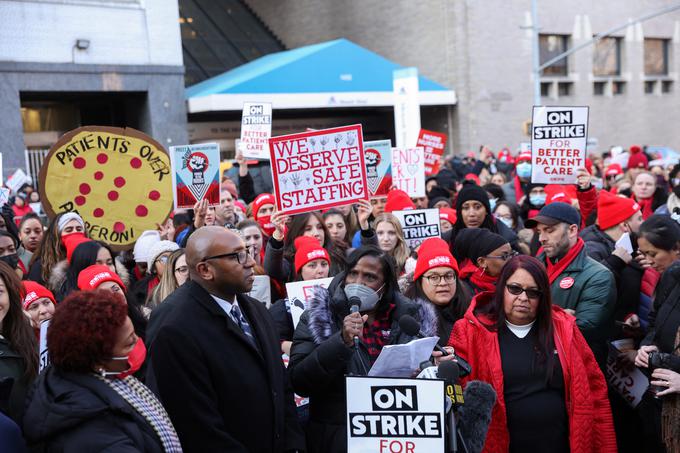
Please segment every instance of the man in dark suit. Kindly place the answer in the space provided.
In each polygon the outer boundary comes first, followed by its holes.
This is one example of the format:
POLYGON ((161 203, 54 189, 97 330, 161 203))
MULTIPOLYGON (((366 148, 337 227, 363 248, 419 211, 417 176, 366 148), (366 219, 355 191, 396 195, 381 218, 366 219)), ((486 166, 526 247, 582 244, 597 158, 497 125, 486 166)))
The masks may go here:
POLYGON ((280 346, 274 324, 263 304, 245 295, 252 288, 254 263, 239 236, 221 227, 202 227, 190 236, 186 250, 186 258, 192 280, 176 290, 162 305, 170 304, 163 317, 155 320, 156 333, 150 348, 150 361, 147 375, 151 386, 160 397, 176 429, 185 452, 286 452, 304 449, 304 438, 297 422, 292 390, 281 360, 280 346))

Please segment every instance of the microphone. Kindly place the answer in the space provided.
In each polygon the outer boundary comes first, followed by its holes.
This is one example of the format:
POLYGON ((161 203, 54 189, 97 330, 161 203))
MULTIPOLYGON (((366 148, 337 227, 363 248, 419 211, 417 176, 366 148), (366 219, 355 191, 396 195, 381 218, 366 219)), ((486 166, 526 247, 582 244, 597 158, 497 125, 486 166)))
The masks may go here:
POLYGON ((481 453, 484 447, 488 430, 491 420, 493 408, 496 402, 497 395, 492 386, 485 382, 473 380, 468 383, 463 394, 466 401, 465 406, 461 407, 459 413, 459 428, 461 436, 465 439, 469 453, 481 453))
MULTIPOLYGON (((354 296, 349 298, 350 308, 350 313, 358 313, 361 305, 361 301, 358 297, 354 296)), ((357 348, 358 350, 359 344, 359 338, 356 334, 353 339, 355 348, 357 348)))
MULTIPOLYGON (((407 335, 419 338, 425 338, 426 336, 420 329, 420 324, 412 316, 405 314, 399 318, 399 326, 407 335)), ((470 365, 464 360, 454 354, 459 365, 462 369, 462 376, 467 376, 471 371, 470 365)), ((435 343, 434 350, 441 352, 444 357, 450 355, 447 351, 438 344, 435 343)))
MULTIPOLYGON (((452 405, 451 411, 448 414, 448 418, 447 422, 448 428, 448 452, 458 452, 457 433, 456 420, 455 413, 458 394, 462 400, 462 390, 458 383, 460 371, 458 365, 452 361, 440 362, 437 372, 438 377, 444 380, 446 399, 451 401, 452 405)), ((463 401, 458 401, 461 405, 463 401)))

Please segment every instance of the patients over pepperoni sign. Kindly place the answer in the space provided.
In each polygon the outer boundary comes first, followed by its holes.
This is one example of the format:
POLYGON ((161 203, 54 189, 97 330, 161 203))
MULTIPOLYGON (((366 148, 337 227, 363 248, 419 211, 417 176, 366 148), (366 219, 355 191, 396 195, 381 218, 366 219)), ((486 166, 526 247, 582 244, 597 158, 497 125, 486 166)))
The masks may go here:
POLYGON ((156 229, 156 224, 163 223, 171 211, 173 202, 170 160, 167 153, 159 143, 136 129, 89 126, 76 129, 62 136, 56 144, 52 146, 41 168, 39 191, 46 211, 51 218, 60 212, 75 211, 84 219, 90 238, 110 244, 116 250, 130 249, 143 230, 156 229))

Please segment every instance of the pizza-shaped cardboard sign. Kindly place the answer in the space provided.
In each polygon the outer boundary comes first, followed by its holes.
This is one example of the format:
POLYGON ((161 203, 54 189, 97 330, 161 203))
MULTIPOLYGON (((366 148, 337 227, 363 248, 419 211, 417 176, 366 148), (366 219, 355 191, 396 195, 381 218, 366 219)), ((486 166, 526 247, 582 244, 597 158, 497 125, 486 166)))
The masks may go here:
POLYGON ((134 129, 96 126, 87 126, 68 132, 51 148, 40 170, 40 195, 45 209, 50 217, 62 212, 75 211, 84 219, 90 237, 108 244, 116 251, 130 249, 144 230, 154 229, 166 220, 173 206, 171 168, 169 155, 160 144, 143 133, 134 129))

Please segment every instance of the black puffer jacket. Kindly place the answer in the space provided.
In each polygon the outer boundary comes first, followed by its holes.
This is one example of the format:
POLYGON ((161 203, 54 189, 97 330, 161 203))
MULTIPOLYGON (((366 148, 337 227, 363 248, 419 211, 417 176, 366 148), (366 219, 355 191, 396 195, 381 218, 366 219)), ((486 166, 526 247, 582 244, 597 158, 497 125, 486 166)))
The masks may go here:
MULTIPOLYGON (((295 331, 288 370, 296 393, 310 398, 310 417, 307 432, 307 451, 311 453, 318 452, 346 452, 346 408, 345 375, 365 375, 361 359, 368 368, 370 361, 368 353, 362 342, 358 354, 345 344, 341 336, 343 319, 349 314, 349 304, 344 293, 344 272, 333 279, 328 289, 319 289, 308 305, 308 309, 304 312, 295 331)), ((418 307, 396 291, 392 296, 395 306, 391 314, 392 320, 389 344, 402 344, 414 339, 401 331, 398 321, 405 313, 417 319, 418 307)))
POLYGON ((163 452, 162 443, 152 427, 136 410, 104 382, 92 375, 61 372, 50 366, 39 377, 27 399, 27 407, 23 421, 24 435, 32 452, 114 452, 118 453, 149 452, 163 452))
POLYGON ((675 341, 677 332, 680 325, 680 261, 675 261, 663 274, 657 286, 652 310, 649 315, 649 329, 645 338, 642 342, 642 345, 656 345, 661 352, 671 353, 675 346, 675 341))

